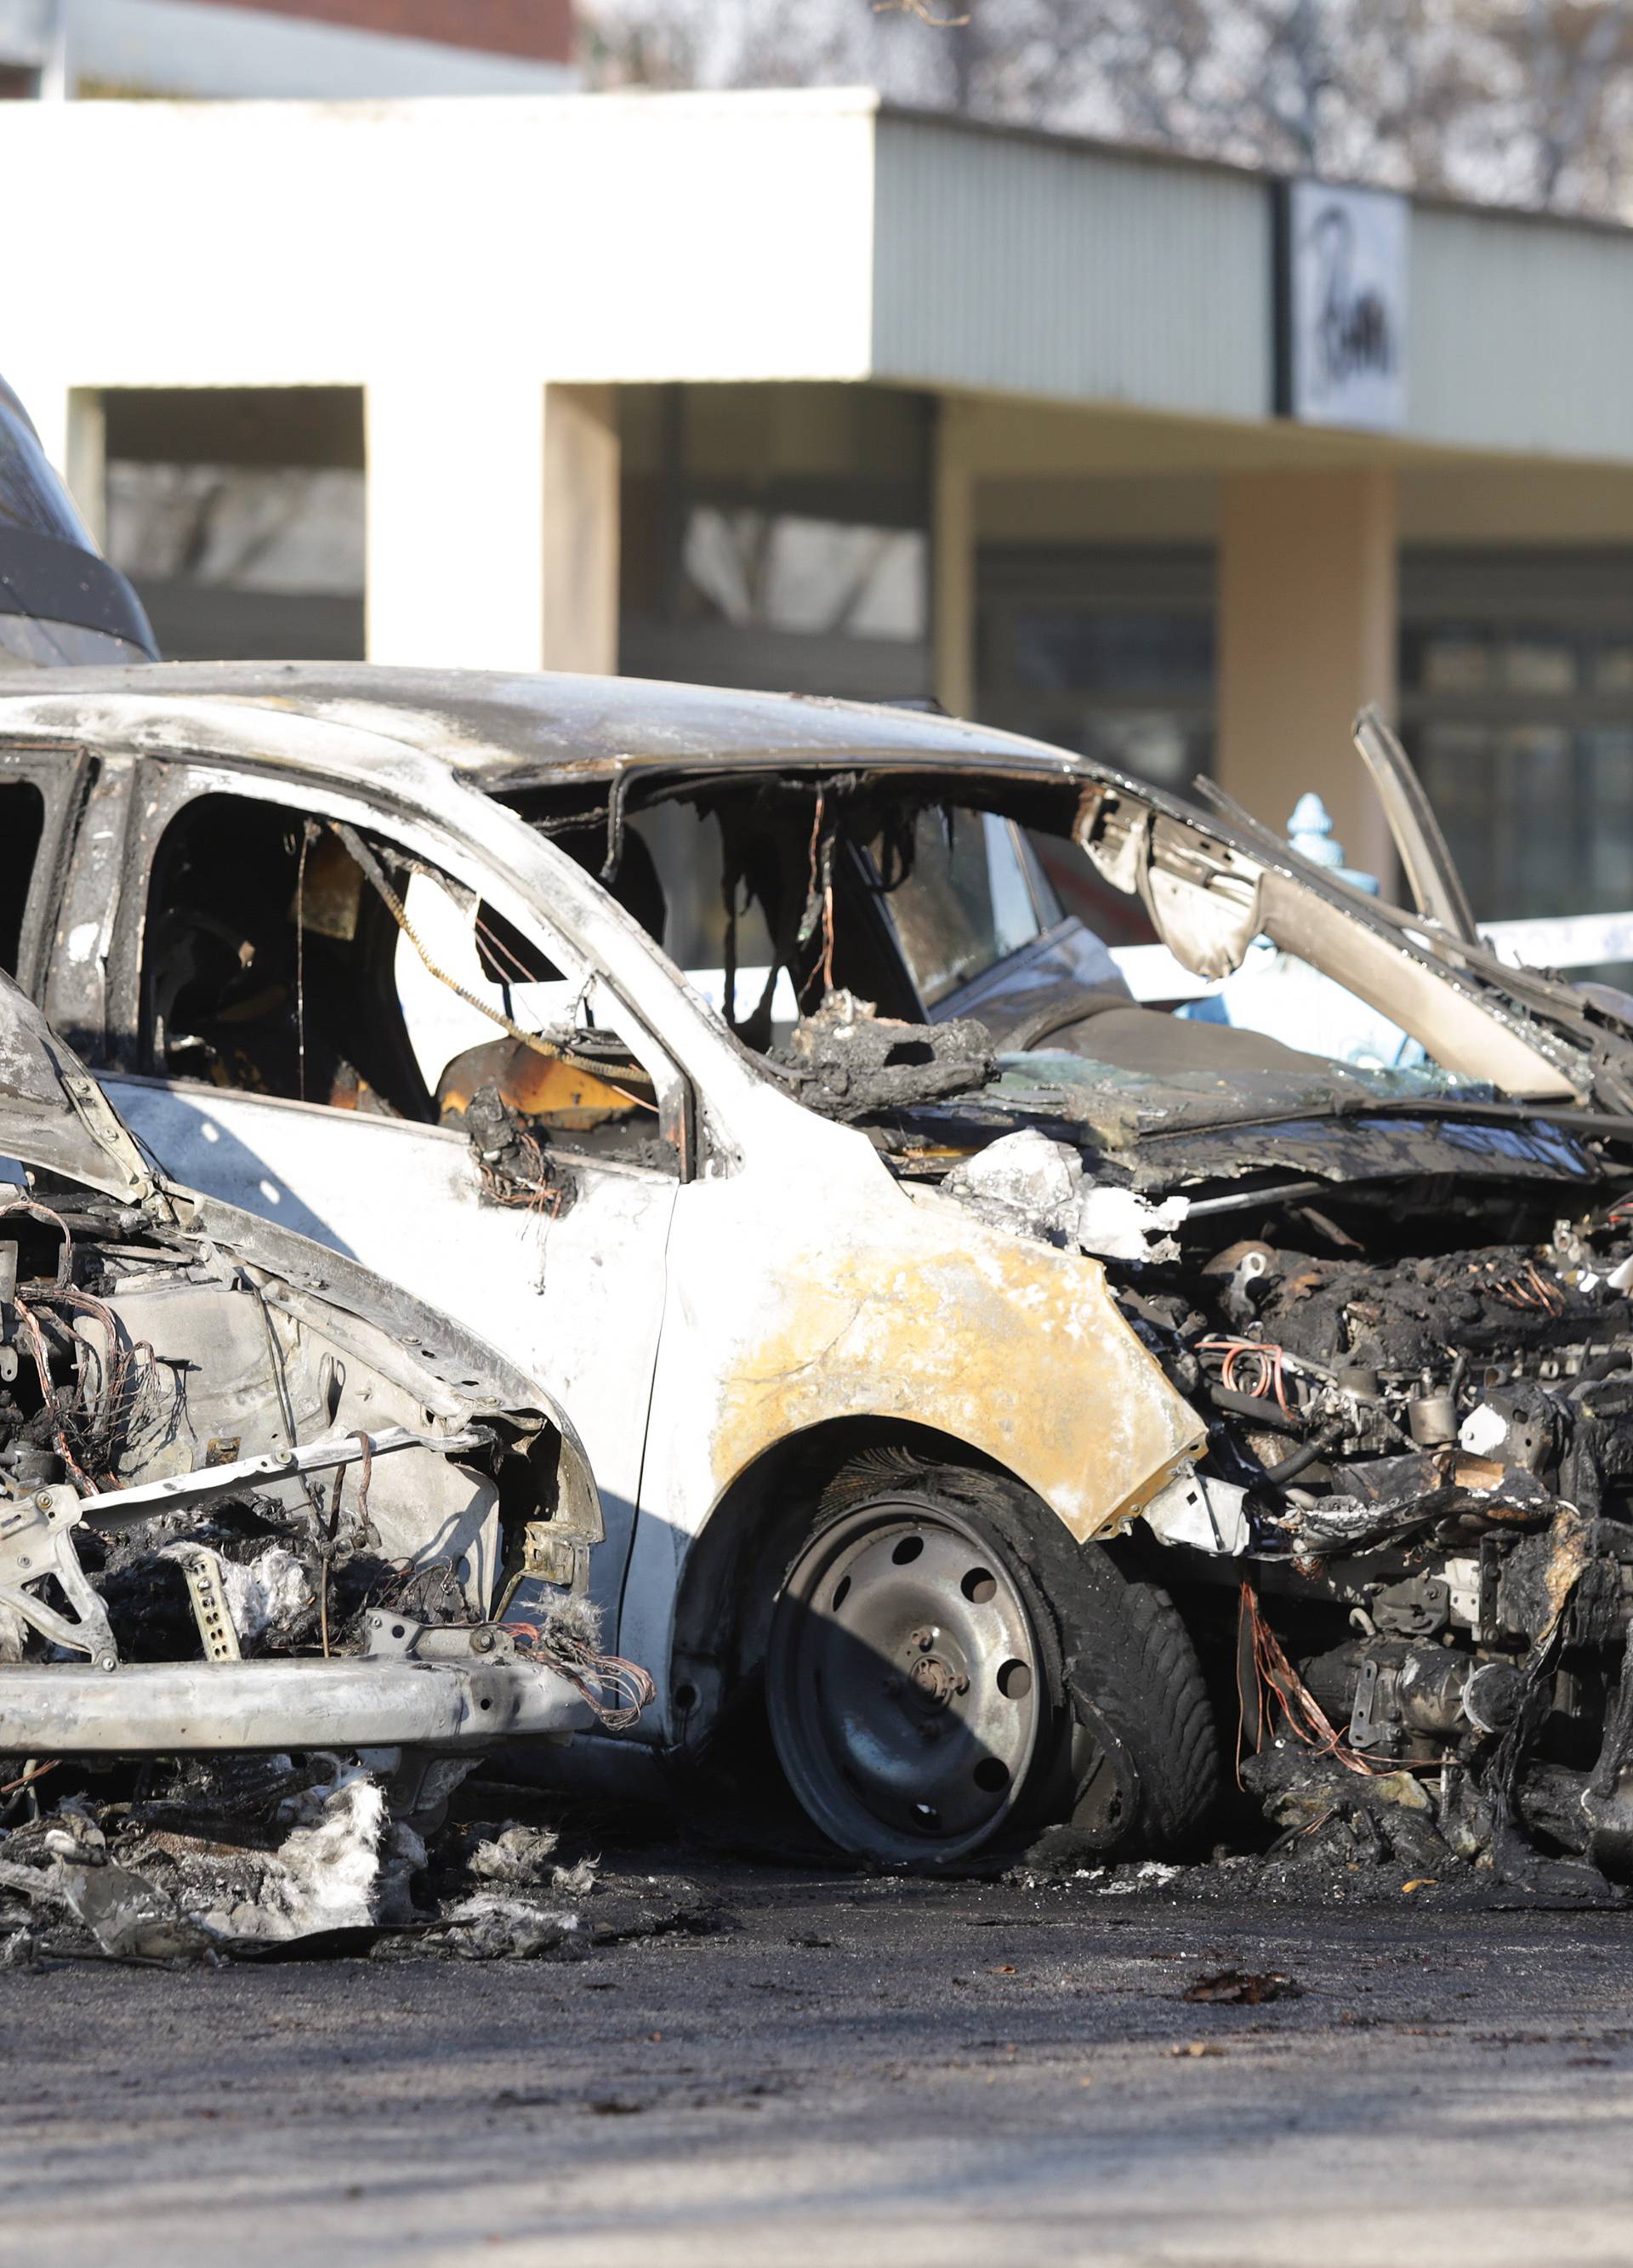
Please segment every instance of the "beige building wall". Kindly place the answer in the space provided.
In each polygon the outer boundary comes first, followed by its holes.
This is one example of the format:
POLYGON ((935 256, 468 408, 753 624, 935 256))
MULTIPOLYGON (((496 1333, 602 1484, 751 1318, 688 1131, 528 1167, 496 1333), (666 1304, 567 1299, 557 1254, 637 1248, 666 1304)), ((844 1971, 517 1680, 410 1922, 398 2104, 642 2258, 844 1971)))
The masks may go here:
POLYGON ((1393 864, 1383 813, 1350 743, 1350 719, 1369 700, 1393 712, 1395 689, 1397 516, 1394 475, 1372 470, 1234 475, 1222 482, 1219 504, 1217 777, 1224 788, 1280 831, 1299 793, 1313 786, 1323 795, 1350 864, 1387 876, 1393 864))

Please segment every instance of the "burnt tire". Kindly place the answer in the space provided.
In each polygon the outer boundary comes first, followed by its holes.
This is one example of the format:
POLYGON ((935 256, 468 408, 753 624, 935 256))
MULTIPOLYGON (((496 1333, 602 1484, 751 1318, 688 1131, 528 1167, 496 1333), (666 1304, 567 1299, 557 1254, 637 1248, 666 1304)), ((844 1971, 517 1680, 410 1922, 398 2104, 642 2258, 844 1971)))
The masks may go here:
POLYGON ((1021 1842, 1044 1824, 1070 1826, 1083 1848, 1116 1858, 1180 1852, 1195 1841, 1219 1794, 1218 1751, 1203 1674, 1185 1628, 1164 1592, 1126 1573, 1105 1549, 1078 1546, 1043 1505, 1007 1477, 885 1452, 845 1470, 825 1491, 783 1569, 768 1636, 764 1695, 775 1751, 798 1801, 839 1848, 895 1867, 934 1867, 1021 1842))

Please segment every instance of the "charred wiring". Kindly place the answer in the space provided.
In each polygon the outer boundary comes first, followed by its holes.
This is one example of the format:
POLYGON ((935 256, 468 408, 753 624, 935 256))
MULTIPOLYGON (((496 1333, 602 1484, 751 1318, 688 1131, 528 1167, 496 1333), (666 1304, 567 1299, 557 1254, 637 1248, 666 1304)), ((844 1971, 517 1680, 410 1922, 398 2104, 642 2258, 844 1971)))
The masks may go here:
POLYGON ((1394 1795, 1383 1807, 1411 1864, 1437 1839, 1443 1857, 1493 1860, 1512 1871, 1570 1852, 1620 1875, 1633 1868, 1633 1690, 1626 1674, 1633 1602, 1633 1206, 1624 1200, 1548 1226, 1541 1238, 1445 1248, 1448 1224, 1401 1192, 1390 1226, 1335 1193, 1329 1208, 1291 1207, 1262 1235, 1211 1250, 1185 1236, 1173 1259, 1124 1270, 1119 1295, 1138 1333, 1208 1423, 1208 1444, 1188 1482, 1153 1509, 1151 1523, 1181 1557, 1187 1580, 1234 1594, 1235 1696, 1242 1732, 1242 1778, 1277 1816, 1312 1830, 1317 1796, 1353 1798, 1356 1782, 1387 1780, 1394 1795))

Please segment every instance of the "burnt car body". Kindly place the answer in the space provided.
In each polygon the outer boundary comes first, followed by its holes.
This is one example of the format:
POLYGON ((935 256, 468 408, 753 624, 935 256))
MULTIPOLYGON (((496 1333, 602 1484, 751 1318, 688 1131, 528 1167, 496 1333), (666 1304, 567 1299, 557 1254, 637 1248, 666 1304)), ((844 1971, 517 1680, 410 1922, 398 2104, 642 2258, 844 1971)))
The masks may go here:
POLYGON ((336 1255, 165 1181, 35 1006, 0 977, 0 1742, 11 1757, 93 1759, 327 1751, 367 1752, 415 1806, 415 1787, 432 1762, 529 1736, 556 1742, 594 1719, 585 1680, 497 1623, 501 1605, 533 1633, 582 1587, 600 1511, 582 1448, 538 1388, 468 1334, 336 1255))
POLYGON ((669 1755, 726 1759, 765 1718, 795 1793, 835 1841, 894 1861, 951 1859, 1041 1816, 1108 1852, 1181 1845, 1204 1830, 1239 1709, 1251 1745, 1280 1724, 1358 1778, 1444 1773, 1488 1846, 1520 1805, 1542 1803, 1556 1842, 1607 1850, 1618 1834, 1629 1568, 1633 1029, 1626 1000, 1502 966, 1458 918, 1434 857, 1409 859, 1421 902, 1408 911, 1365 897, 1232 810, 1203 811, 1056 749, 924 714, 653 684, 288 666, 60 674, 0 700, 0 791, 39 798, 41 819, 17 961, 170 1173, 389 1271, 536 1370, 582 1427, 607 1508, 592 1584, 619 1649, 658 1670, 659 1704, 630 1735, 579 1742, 565 1761, 603 1774, 669 1755), (1103 939, 1063 913, 1033 846, 1077 859, 1192 973, 1225 983, 1262 939, 1307 976, 1305 1044, 1137 1005, 1103 939), (1391 1035, 1379 1060, 1338 1063, 1322 1051, 1322 1001, 1343 998, 1391 1035))

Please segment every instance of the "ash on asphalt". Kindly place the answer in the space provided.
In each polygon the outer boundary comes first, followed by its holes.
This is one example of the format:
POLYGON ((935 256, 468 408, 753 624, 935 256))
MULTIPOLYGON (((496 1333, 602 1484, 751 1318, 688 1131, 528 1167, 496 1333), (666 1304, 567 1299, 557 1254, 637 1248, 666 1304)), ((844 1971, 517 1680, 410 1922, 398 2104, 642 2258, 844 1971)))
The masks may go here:
POLYGON ((12 2256, 35 2264, 212 2260, 284 2268, 292 2249, 327 2262, 551 2260, 552 2268, 756 2268, 773 2257, 856 2267, 910 2254, 958 2268, 1039 2251, 1062 2259, 1362 2263, 1391 2250, 1487 2262, 1622 2259, 1633 2178, 1623 2141, 1633 2101, 1633 1925, 1624 1912, 1453 1911, 1397 1881, 1390 1898, 1198 1901, 1188 1877, 936 1881, 740 1862, 655 1842, 602 1849, 600 1880, 652 1914, 708 1911, 709 1926, 652 1926, 543 1960, 438 1962, 372 1958, 170 1971, 72 1961, 0 1972, 0 2181, 12 2256), (1292 1990, 1234 1992, 1219 1979, 1284 1979, 1292 1990))

